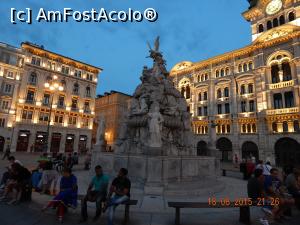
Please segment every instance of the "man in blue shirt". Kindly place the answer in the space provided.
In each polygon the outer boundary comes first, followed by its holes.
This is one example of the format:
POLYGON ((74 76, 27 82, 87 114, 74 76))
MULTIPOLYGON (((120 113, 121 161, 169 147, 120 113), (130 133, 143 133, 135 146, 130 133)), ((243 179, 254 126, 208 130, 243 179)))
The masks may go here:
POLYGON ((103 174, 102 167, 98 164, 95 168, 95 172, 96 174, 92 179, 90 184, 89 185, 86 195, 82 201, 81 206, 81 218, 80 222, 84 222, 87 221, 88 216, 87 211, 87 202, 96 202, 96 214, 93 220, 95 221, 100 217, 101 213, 101 203, 104 202, 107 194, 107 190, 109 182, 109 178, 107 175, 103 174))

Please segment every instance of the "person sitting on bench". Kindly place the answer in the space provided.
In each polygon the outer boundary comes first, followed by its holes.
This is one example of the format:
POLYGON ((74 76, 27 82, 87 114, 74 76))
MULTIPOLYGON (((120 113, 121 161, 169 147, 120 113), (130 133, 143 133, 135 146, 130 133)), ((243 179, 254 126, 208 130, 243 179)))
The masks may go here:
POLYGON ((96 202, 96 214, 93 220, 95 221, 100 217, 102 208, 101 207, 101 203, 105 201, 106 199, 108 185, 109 181, 109 177, 107 175, 103 174, 102 167, 98 164, 95 168, 95 175, 90 183, 88 188, 87 193, 81 202, 81 218, 80 222, 84 222, 87 221, 88 217, 87 210, 87 202, 96 202))
POLYGON ((113 181, 111 185, 110 190, 108 197, 108 202, 106 208, 108 208, 109 212, 108 221, 108 225, 113 225, 113 221, 114 213, 115 210, 118 205, 128 201, 130 198, 130 193, 131 183, 129 179, 127 178, 128 170, 124 168, 121 168, 118 175, 113 181))
POLYGON ((63 218, 65 213, 66 212, 68 207, 73 207, 74 209, 77 205, 77 194, 78 190, 77 179, 72 173, 72 170, 69 168, 65 168, 63 172, 63 176, 60 182, 60 192, 53 199, 41 210, 44 211, 51 207, 53 208, 57 208, 57 213, 59 222, 63 222, 63 218))

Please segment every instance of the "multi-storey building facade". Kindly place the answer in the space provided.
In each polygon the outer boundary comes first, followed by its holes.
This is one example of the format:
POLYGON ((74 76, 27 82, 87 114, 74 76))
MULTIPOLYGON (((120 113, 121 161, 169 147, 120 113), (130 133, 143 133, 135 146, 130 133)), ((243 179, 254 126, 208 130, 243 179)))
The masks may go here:
POLYGON ((9 45, 8 44, 0 43, 0 152, 5 150, 6 146, 10 145, 12 135, 13 125, 15 118, 16 103, 18 98, 18 92, 20 85, 21 81, 20 81, 23 74, 23 69, 24 55, 20 49, 9 45))
MULTIPOLYGON (((96 99, 95 110, 95 115, 99 120, 103 116, 105 123, 105 139, 107 143, 107 151, 113 151, 113 146, 118 137, 121 123, 124 121, 124 117, 128 111, 129 104, 132 96, 120 92, 114 91, 109 92, 111 93, 106 93, 102 96, 98 96, 96 99)), ((96 139, 97 126, 98 121, 95 121, 94 129, 93 130, 93 135, 96 139)))
POLYGON ((222 153, 222 159, 230 162, 236 153, 240 159, 254 156, 258 159, 268 160, 279 165, 291 163, 300 165, 300 131, 299 127, 300 117, 300 101, 299 97, 300 87, 300 0, 251 0, 249 9, 243 13, 244 18, 251 23, 252 37, 252 42, 249 46, 202 61, 195 63, 184 61, 174 66, 170 73, 176 86, 186 98, 193 118, 193 129, 197 136, 197 146, 199 155, 206 151, 206 146, 210 140, 210 132, 215 129, 217 136, 216 146, 222 153))
MULTIPOLYGON (((55 152, 84 152, 90 148, 91 143, 95 103, 96 90, 98 75, 102 69, 87 64, 47 50, 42 46, 24 42, 17 51, 21 54, 20 64, 15 68, 21 70, 18 73, 16 69, 14 80, 18 81, 10 80, 15 85, 12 96, 12 101, 9 112, 11 118, 7 126, 12 128, 8 135, 11 135, 11 151, 34 151, 38 152, 42 151, 55 152)), ((1 98, 6 97, 1 94, 1 98)))

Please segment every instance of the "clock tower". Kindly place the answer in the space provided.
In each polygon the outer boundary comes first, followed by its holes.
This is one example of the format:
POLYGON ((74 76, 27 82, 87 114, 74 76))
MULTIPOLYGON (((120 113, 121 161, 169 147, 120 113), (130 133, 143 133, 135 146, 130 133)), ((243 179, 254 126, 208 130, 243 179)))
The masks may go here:
POLYGON ((251 23, 252 39, 253 42, 259 42, 282 36, 292 32, 300 28, 300 0, 248 0, 250 5, 248 10, 243 13, 244 18, 251 23))

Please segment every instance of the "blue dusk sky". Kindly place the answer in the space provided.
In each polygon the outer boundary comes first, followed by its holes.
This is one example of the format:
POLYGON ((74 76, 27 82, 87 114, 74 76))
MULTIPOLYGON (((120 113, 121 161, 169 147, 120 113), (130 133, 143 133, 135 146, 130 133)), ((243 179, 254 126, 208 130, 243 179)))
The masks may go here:
POLYGON ((147 58, 148 52, 147 41, 152 43, 158 34, 161 38, 161 49, 167 62, 167 68, 171 69, 176 63, 186 60, 195 62, 248 45, 251 41, 250 25, 241 15, 249 6, 247 0, 42 0, 0 0, 0 41, 19 47, 21 42, 28 41, 41 45, 47 49, 78 60, 103 68, 98 84, 97 94, 101 94, 107 91, 115 90, 131 94, 139 83, 139 78, 144 65, 151 66, 151 61, 147 58), (102 22, 78 23, 73 21, 66 23, 39 23, 35 21, 30 25, 23 23, 19 23, 15 25, 10 23, 10 12, 12 7, 20 11, 30 7, 36 15, 40 8, 47 10, 61 10, 65 7, 80 11, 103 8, 109 10, 127 10, 131 8, 135 10, 144 10, 150 7, 155 9, 158 13, 159 17, 157 21, 152 23, 145 21, 138 23, 112 23, 102 22))

